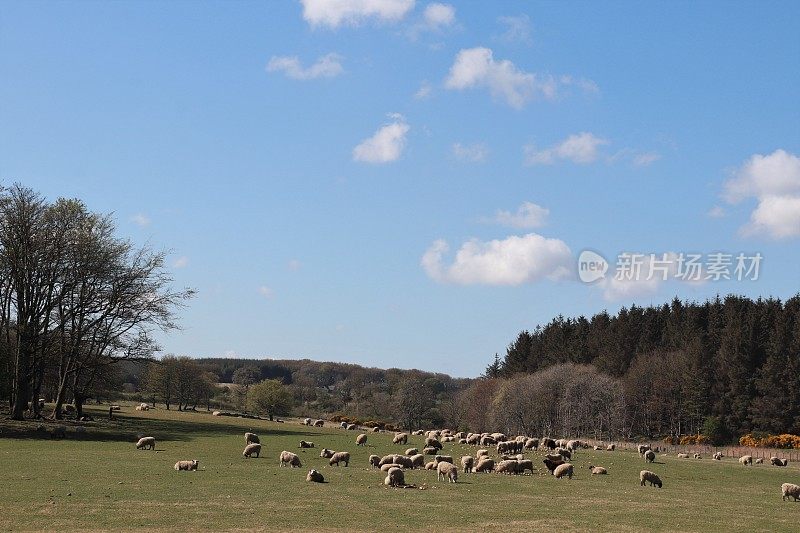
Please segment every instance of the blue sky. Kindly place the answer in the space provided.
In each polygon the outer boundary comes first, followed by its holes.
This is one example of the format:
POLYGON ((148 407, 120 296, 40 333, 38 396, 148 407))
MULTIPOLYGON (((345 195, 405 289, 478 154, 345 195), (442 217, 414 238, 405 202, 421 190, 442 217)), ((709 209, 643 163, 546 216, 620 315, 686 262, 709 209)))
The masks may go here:
POLYGON ((176 283, 197 288, 199 295, 182 314, 183 329, 161 339, 165 352, 198 356, 297 357, 439 371, 473 377, 522 330, 558 316, 588 315, 630 304, 659 304, 674 297, 701 299, 727 293, 786 298, 797 293, 800 225, 800 4, 794 2, 489 2, 437 3, 408 0, 306 0, 302 2, 3 2, 0 12, 0 181, 22 183, 51 197, 81 197, 93 210, 116 213, 120 235, 170 251, 176 283), (699 281, 613 280, 617 254, 638 253, 763 254, 758 280, 699 281), (577 257, 584 248, 598 252, 611 263, 607 277, 590 285, 577 281, 577 257))

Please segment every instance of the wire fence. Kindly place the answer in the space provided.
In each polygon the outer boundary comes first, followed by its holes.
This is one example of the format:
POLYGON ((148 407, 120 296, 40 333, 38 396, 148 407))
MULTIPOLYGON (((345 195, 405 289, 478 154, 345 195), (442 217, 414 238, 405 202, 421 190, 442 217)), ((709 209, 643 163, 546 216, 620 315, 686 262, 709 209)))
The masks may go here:
MULTIPOLYGON (((717 452, 721 452, 724 457, 737 458, 747 455, 751 456, 755 459, 762 458, 767 461, 772 457, 783 459, 788 459, 790 463, 795 462, 800 462, 800 450, 794 449, 785 449, 739 446, 680 445, 673 445, 665 444, 661 441, 646 441, 637 443, 627 442, 614 442, 617 449, 623 449, 636 450, 639 444, 650 445, 651 449, 658 449, 658 453, 667 453, 671 454, 684 453, 692 454, 697 453, 704 457, 710 457, 717 452)), ((612 442, 598 441, 587 441, 590 444, 604 447, 612 442)))

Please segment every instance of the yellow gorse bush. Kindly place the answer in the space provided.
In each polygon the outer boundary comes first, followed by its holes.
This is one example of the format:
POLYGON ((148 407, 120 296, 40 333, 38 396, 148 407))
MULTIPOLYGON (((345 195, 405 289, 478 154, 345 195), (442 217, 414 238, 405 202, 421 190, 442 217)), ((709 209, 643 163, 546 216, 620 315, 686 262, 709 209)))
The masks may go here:
POLYGON ((752 434, 748 434, 741 437, 739 440, 740 445, 752 447, 769 447, 771 448, 800 449, 800 436, 791 434, 771 435, 761 438, 754 437, 752 434))

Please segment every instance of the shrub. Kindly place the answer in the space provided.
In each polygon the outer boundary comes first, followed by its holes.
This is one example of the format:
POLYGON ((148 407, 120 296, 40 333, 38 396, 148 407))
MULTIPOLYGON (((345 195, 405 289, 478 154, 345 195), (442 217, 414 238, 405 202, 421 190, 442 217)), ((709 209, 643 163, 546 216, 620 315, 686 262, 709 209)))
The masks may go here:
POLYGON ((771 435, 767 435, 763 436, 753 433, 742 436, 739 440, 740 445, 752 447, 764 447, 790 449, 800 449, 800 436, 791 434, 771 435))

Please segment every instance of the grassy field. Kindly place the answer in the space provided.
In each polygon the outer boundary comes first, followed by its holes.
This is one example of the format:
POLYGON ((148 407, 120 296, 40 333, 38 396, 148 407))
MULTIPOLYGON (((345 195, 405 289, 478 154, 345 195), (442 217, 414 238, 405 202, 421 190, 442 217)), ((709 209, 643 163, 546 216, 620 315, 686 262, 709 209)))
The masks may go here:
MULTIPOLYGON (((460 474, 458 484, 437 482, 435 471, 406 471, 406 482, 417 485, 417 489, 392 489, 383 486, 383 474, 368 467, 369 454, 403 453, 406 447, 422 447, 423 437, 411 437, 408 446, 391 444, 391 434, 369 434, 368 447, 355 446, 356 432, 333 428, 309 428, 294 422, 279 423, 159 410, 140 413, 127 406, 116 421, 94 422, 85 437, 54 440, 35 436, 35 424, 17 425, 0 420, 0 530, 180 530, 337 529, 376 530, 403 526, 414 529, 479 531, 511 528, 519 530, 688 531, 799 531, 800 504, 781 501, 780 483, 800 483, 800 470, 796 464, 783 468, 761 465, 742 467, 733 458, 720 461, 660 457, 648 467, 635 453, 580 451, 573 460, 576 476, 571 480, 557 480, 540 470, 536 475, 460 474), (353 459, 349 468, 330 467, 318 454, 321 447, 350 452, 353 459), (247 429, 260 434, 263 447, 261 459, 243 459, 241 454, 247 429), (664 489, 639 486, 638 473, 645 467, 657 472, 664 482, 664 489), (303 469, 279 468, 278 455, 284 448, 300 455, 303 469), (158 442, 156 452, 135 450, 136 434, 154 435, 158 442), (178 459, 199 459, 200 471, 176 472, 172 466, 178 459), (305 474, 310 467, 323 472, 327 484, 306 483, 305 474), (589 463, 607 467, 609 476, 589 476, 589 463), (316 449, 298 450, 299 439, 314 441, 316 449)), ((446 443, 444 452, 455 457, 475 453, 476 447, 446 443)), ((540 465, 542 453, 526 453, 540 465)))

